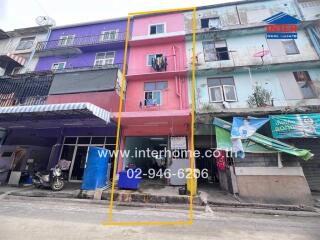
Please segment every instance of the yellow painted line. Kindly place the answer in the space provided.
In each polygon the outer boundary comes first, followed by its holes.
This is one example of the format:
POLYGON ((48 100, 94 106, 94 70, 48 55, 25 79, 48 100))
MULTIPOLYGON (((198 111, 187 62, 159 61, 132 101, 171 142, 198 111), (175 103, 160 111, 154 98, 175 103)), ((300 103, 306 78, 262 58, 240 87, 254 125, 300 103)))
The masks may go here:
MULTIPOLYGON (((195 178, 194 173, 194 137, 195 117, 195 70, 196 50, 196 8, 197 7, 193 8, 192 27, 192 72, 191 93, 192 104, 191 117, 191 154, 190 163, 192 171, 191 182, 191 189, 195 188, 194 187, 194 182, 195 178)), ((190 194, 190 220, 192 224, 193 218, 193 194, 190 194)))
MULTIPOLYGON (((181 8, 165 10, 160 10, 144 12, 137 12, 128 14, 127 22, 126 35, 124 57, 124 65, 123 65, 119 99, 120 101, 119 107, 117 127, 116 144, 116 150, 117 155, 114 160, 114 164, 112 185, 111 192, 109 208, 108 217, 107 221, 104 222, 103 225, 108 226, 144 226, 167 225, 191 225, 193 222, 193 197, 191 193, 190 200, 190 208, 189 221, 183 221, 169 222, 165 221, 161 222, 116 222, 112 221, 113 208, 115 185, 115 181, 117 170, 117 160, 119 156, 119 146, 120 134, 122 111, 122 101, 124 93, 125 80, 128 49, 129 36, 130 30, 130 16, 162 13, 166 12, 166 13, 193 10, 192 29, 193 38, 192 47, 192 100, 191 123, 191 153, 190 164, 193 173, 194 167, 194 132, 195 110, 195 65, 196 53, 195 49, 196 45, 196 7, 191 8, 181 8)), ((192 188, 194 182, 192 180, 192 188)))

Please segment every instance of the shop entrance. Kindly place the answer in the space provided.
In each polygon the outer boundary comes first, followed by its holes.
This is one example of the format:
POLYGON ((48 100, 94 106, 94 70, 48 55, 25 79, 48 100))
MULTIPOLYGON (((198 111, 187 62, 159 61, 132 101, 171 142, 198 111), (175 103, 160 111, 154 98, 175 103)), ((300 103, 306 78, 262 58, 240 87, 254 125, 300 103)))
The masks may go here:
POLYGON ((164 152, 168 147, 168 137, 164 136, 165 137, 159 136, 161 137, 125 137, 125 150, 129 153, 124 160, 124 164, 123 168, 137 168, 141 169, 142 173, 142 178, 153 180, 159 179, 159 175, 156 174, 161 170, 164 171, 167 167, 168 161, 168 157, 164 152))
MULTIPOLYGON (((82 181, 84 170, 86 166, 88 151, 89 147, 92 146, 104 148, 113 151, 115 148, 116 139, 114 136, 100 137, 87 137, 65 137, 64 142, 61 153, 60 159, 64 159, 72 162, 69 171, 69 181, 73 182, 77 182, 82 181)), ((113 164, 113 158, 110 158, 109 161, 111 167, 108 170, 109 173, 112 172, 113 164)))

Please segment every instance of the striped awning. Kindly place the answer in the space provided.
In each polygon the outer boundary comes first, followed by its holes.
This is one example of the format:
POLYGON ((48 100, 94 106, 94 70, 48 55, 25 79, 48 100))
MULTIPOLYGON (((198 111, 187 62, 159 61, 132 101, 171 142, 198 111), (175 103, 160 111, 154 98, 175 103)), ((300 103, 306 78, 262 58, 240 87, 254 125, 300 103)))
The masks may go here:
POLYGON ((65 104, 52 104, 44 105, 22 106, 0 107, 0 127, 9 127, 13 124, 27 123, 28 126, 32 126, 36 123, 39 124, 42 122, 46 127, 46 124, 51 125, 63 125, 63 123, 68 123, 69 126, 78 121, 86 124, 90 123, 94 124, 98 122, 106 124, 110 123, 111 113, 93 104, 89 103, 67 103, 65 104))
POLYGON ((8 57, 10 58, 16 62, 20 65, 23 66, 25 64, 26 60, 26 59, 18 55, 8 53, 7 56, 8 57))
POLYGON ((10 63, 14 65, 15 66, 19 67, 23 66, 26 62, 26 60, 25 58, 18 55, 16 55, 8 53, 9 54, 1 55, 0 56, 0 66, 2 67, 6 67, 9 62, 10 65, 10 63))

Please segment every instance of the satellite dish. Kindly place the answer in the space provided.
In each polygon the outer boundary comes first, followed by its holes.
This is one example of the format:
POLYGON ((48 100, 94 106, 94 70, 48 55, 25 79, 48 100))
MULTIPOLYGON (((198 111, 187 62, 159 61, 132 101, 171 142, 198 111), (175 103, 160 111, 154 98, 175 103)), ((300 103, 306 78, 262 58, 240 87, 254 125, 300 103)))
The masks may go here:
POLYGON ((40 26, 44 26, 48 25, 55 26, 56 24, 55 20, 48 16, 38 16, 36 19, 36 23, 40 26))

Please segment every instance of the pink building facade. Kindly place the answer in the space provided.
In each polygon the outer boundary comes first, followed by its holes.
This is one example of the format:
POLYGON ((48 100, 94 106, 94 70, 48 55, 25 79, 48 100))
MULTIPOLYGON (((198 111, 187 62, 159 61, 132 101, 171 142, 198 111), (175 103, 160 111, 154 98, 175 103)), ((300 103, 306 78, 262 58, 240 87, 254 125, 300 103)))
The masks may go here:
MULTIPOLYGON (((184 17, 182 13, 165 14, 134 18, 132 36, 129 42, 130 51, 128 63, 126 94, 125 106, 122 114, 121 125, 122 133, 120 149, 123 150, 133 149, 134 145, 139 145, 142 138, 159 139, 165 140, 160 146, 170 149, 172 137, 185 138, 187 149, 190 141, 190 125, 191 113, 188 100, 187 65, 185 42, 184 17)), ((133 163, 126 159, 120 159, 118 169, 120 171, 124 169, 128 164, 133 163)), ((170 167, 168 163, 171 160, 167 159, 166 168, 170 167)), ((159 145, 154 147, 159 149, 159 145)))

